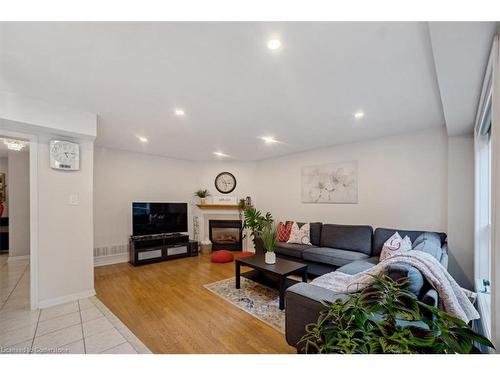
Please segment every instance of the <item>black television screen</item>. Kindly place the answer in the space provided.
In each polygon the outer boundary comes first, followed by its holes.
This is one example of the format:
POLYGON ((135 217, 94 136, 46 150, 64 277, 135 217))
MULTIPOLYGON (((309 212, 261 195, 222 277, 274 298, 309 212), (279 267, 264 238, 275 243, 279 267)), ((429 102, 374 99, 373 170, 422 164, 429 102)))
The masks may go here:
POLYGON ((187 203, 152 203, 132 202, 133 234, 135 236, 169 233, 187 232, 188 222, 187 203))

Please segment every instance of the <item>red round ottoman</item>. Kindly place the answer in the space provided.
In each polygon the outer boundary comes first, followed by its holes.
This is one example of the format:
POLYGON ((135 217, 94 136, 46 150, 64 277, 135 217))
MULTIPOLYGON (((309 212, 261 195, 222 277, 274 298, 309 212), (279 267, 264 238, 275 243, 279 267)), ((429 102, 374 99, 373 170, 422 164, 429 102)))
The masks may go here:
POLYGON ((214 251, 211 256, 211 262, 216 263, 223 263, 232 262, 234 259, 233 253, 227 250, 217 250, 219 251, 214 251))
POLYGON ((247 251, 243 251, 239 256, 239 258, 244 258, 248 257, 256 255, 255 254, 255 253, 247 251))

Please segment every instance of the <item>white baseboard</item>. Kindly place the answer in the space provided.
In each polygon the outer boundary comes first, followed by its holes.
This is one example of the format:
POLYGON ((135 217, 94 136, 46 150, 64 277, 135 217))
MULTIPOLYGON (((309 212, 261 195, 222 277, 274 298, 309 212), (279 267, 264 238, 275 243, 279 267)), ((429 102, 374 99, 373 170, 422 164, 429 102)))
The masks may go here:
POLYGON ((129 253, 120 253, 122 254, 117 254, 105 256, 94 257, 94 267, 95 267, 114 264, 120 263, 124 263, 129 262, 129 253))
POLYGON ((30 255, 15 256, 11 256, 9 255, 7 262, 22 260, 28 260, 30 259, 30 255))
POLYGON ((95 295, 96 294, 94 289, 91 289, 91 290, 59 297, 39 301, 38 307, 41 308, 45 308, 74 301, 85 298, 91 297, 95 295))

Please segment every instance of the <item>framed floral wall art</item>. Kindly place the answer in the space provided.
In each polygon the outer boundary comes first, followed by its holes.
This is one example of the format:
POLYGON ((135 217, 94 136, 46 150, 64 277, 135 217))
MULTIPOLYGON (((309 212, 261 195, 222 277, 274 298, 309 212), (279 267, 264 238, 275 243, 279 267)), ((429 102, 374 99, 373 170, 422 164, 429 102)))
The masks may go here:
POLYGON ((304 167, 302 169, 302 203, 358 203, 358 165, 357 161, 348 161, 350 162, 333 163, 321 165, 304 167))

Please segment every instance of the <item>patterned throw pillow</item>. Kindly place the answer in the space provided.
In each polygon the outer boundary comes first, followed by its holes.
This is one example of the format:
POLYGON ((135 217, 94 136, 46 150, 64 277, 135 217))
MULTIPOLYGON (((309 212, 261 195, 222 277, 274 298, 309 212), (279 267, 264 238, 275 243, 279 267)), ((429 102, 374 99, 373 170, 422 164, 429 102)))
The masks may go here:
POLYGON ((280 242, 287 242, 290 236, 292 228, 292 222, 287 222, 285 225, 283 222, 279 222, 279 223, 277 227, 277 240, 280 242))
POLYGON ((299 228, 298 224, 295 221, 292 226, 290 236, 287 242, 288 243, 293 243, 300 244, 311 245, 310 238, 310 224, 308 223, 299 228))
POLYGON ((384 259, 388 258, 398 251, 408 251, 412 249, 412 244, 410 239, 407 235, 403 240, 397 231, 384 243, 380 256, 380 261, 384 260, 384 259))

